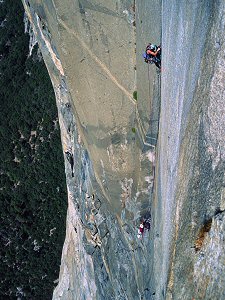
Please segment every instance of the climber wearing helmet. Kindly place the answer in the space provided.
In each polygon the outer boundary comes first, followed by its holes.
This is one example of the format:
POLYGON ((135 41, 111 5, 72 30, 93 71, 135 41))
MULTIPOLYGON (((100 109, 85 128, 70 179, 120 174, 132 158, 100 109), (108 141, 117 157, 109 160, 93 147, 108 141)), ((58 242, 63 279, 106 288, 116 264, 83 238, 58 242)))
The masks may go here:
POLYGON ((143 55, 144 58, 146 63, 151 63, 149 64, 155 63, 156 66, 160 69, 161 69, 161 45, 157 46, 153 44, 149 43, 146 48, 145 54, 144 52, 143 55))
POLYGON ((148 44, 146 48, 146 54, 151 55, 149 56, 157 57, 159 54, 161 50, 161 46, 159 44, 158 48, 156 45, 152 44, 148 44))

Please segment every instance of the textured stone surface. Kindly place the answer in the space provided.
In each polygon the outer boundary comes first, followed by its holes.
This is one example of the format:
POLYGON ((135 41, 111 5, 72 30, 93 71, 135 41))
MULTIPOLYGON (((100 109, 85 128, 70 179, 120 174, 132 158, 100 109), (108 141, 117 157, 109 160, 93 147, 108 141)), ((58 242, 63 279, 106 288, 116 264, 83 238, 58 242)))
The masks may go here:
POLYGON ((221 250, 224 246, 223 236, 224 222, 224 138, 224 3, 220 1, 139 1, 135 4, 129 0, 118 1, 58 0, 22 0, 40 46, 54 87, 58 107, 62 141, 65 157, 69 204, 67 222, 67 230, 58 285, 52 299, 133 299, 223 299, 224 288, 221 250), (161 43, 161 22, 163 55, 162 83, 153 65, 149 67, 142 62, 141 53, 148 42, 161 43), (141 216, 149 217, 151 211, 152 217, 151 232, 146 231, 143 239, 136 238, 141 216), (155 150, 160 104, 160 88, 161 94, 160 127, 156 154, 155 150), (199 233, 208 221, 212 227, 200 237, 199 233), (138 102, 132 98, 134 90, 138 91, 138 102), (196 245, 201 239, 201 249, 196 251, 196 245), (206 268, 209 275, 206 279, 202 274, 206 268), (220 288, 215 293, 216 281, 220 288), (210 260, 210 250, 213 254, 210 260), (155 191, 153 200, 153 186, 155 191))
POLYGON ((134 24, 135 10, 133 1, 110 1, 104 4, 99 1, 44 1, 23 2, 43 54, 55 91, 60 120, 62 141, 65 157, 69 204, 67 222, 67 233, 63 250, 59 283, 53 295, 53 299, 149 299, 148 283, 150 279, 150 261, 148 257, 148 248, 151 242, 148 231, 144 240, 138 240, 137 233, 141 216, 149 215, 153 181, 154 149, 145 148, 148 152, 143 152, 144 138, 137 103, 133 98, 133 93, 136 89, 135 23, 134 24))
POLYGON ((225 252, 220 250, 224 249, 225 233, 225 213, 220 213, 214 217, 212 221, 212 225, 210 230, 207 234, 205 238, 203 246, 199 252, 195 254, 194 267, 194 282, 196 299, 224 299, 225 297, 224 284, 225 286, 224 270, 225 252))
MULTIPOLYGON (((155 239, 154 266, 155 281, 157 286, 156 299, 161 299, 165 297, 169 299, 205 299, 201 297, 207 286, 196 287, 194 276, 203 276, 200 269, 195 270, 195 244, 199 231, 223 206, 223 191, 225 166, 224 161, 224 137, 225 128, 224 117, 224 81, 225 77, 224 60, 224 1, 209 2, 163 1, 164 16, 162 29, 163 61, 161 113, 159 139, 159 163, 158 168, 156 208, 155 225, 159 233, 159 239, 155 239), (174 29, 168 31, 168 27, 174 29)), ((213 295, 213 288, 207 299, 223 299, 224 287, 220 285, 218 295, 213 295)), ((219 276, 222 276, 220 264, 211 260, 206 268, 218 270, 219 276)), ((208 285, 215 286, 216 282, 212 278, 208 285)), ((223 251, 224 244, 221 240, 219 248, 223 251)))

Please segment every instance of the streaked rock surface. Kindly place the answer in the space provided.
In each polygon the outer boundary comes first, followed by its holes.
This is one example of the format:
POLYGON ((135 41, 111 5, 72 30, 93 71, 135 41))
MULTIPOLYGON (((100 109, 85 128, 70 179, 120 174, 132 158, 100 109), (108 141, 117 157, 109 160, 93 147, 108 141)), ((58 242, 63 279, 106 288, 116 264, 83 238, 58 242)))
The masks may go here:
POLYGON ((218 1, 141 1, 121 0, 117 1, 59 0, 22 0, 36 36, 48 69, 56 95, 65 160, 68 194, 67 230, 58 285, 54 292, 53 299, 178 299, 224 299, 224 278, 225 272, 223 268, 224 228, 224 155, 224 1, 218 1), (148 66, 143 63, 141 53, 148 42, 161 43, 161 23, 162 28, 163 66, 162 77, 157 73, 154 66, 148 66), (148 216, 152 213, 152 229, 140 240, 136 237, 141 217, 148 216), (137 89, 138 100, 133 99, 133 93, 137 89), (160 129, 158 134, 158 123, 160 113, 160 129), (154 147, 158 136, 157 152, 154 147), (220 287, 216 291, 216 281, 220 287), (153 196, 153 182, 155 178, 153 196))
MULTIPOLYGON (((216 260, 204 261, 200 268, 196 269, 196 258, 202 250, 197 250, 195 245, 199 238, 203 241, 202 248, 208 241, 206 235, 217 236, 219 229, 212 226, 209 233, 205 232, 207 222, 211 222, 216 214, 223 210, 224 194, 224 173, 225 169, 224 152, 225 113, 224 104, 224 81, 225 77, 224 58, 224 1, 211 2, 185 1, 163 1, 162 35, 163 55, 162 91, 160 128, 158 145, 159 153, 158 163, 157 196, 155 200, 156 211, 155 224, 159 234, 159 238, 155 240, 154 263, 154 271, 156 287, 156 299, 223 299, 224 288, 221 282, 218 286, 219 291, 214 290, 218 277, 223 276, 221 270, 221 262, 216 260), (206 269, 217 270, 219 275, 209 281, 202 271, 204 262, 206 269), (204 233, 203 238, 198 237, 200 232, 204 233), (206 283, 201 287, 201 281, 206 283)), ((215 241, 222 254, 224 244, 223 240, 215 241)), ((216 254, 212 252, 212 257, 216 254)), ((223 235, 222 225, 221 234, 223 235)))

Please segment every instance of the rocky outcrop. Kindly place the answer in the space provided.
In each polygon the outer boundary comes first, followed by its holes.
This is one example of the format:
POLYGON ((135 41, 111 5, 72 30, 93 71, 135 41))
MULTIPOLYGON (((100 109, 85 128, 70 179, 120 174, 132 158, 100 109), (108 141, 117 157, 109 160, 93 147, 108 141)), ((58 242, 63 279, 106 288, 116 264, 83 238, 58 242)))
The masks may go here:
POLYGON ((76 0, 72 1, 44 0, 22 1, 36 36, 48 69, 56 95, 65 160, 65 171, 67 176, 68 202, 67 230, 58 285, 52 299, 205 299, 223 299, 223 280, 218 277, 223 274, 220 250, 224 245, 219 236, 223 228, 224 192, 222 188, 224 177, 224 125, 222 100, 224 76, 224 5, 222 1, 210 2, 162 1, 109 1, 103 5, 101 1, 76 0), (163 62, 162 76, 153 67, 142 63, 141 52, 147 42, 160 43, 162 30, 163 62), (152 214, 152 227, 150 233, 146 230, 143 239, 137 239, 137 231, 141 218, 149 218, 152 214), (219 280, 221 292, 214 298, 215 280, 219 280), (218 276, 213 280, 210 271, 218 268, 218 276), (207 265, 207 280, 200 276, 207 265), (208 257, 211 250, 218 263, 208 257), (159 113, 160 117, 159 135, 158 130, 159 113))

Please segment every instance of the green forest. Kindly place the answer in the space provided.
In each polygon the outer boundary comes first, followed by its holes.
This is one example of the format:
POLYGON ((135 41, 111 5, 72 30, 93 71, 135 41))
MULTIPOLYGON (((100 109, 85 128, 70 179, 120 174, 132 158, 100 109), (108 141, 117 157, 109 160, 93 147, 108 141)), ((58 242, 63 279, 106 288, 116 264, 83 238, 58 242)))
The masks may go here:
POLYGON ((65 227, 67 204, 67 200, 63 158, 54 92, 44 63, 37 51, 37 46, 33 51, 32 56, 28 58, 29 48, 29 35, 24 33, 24 10, 20 0, 6 0, 0 3, 0 152, 0 237, 1 241, 0 256, 0 299, 50 299, 58 277, 63 243, 65 236, 65 227))

